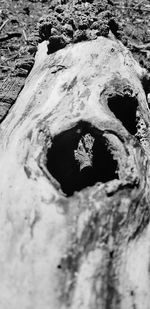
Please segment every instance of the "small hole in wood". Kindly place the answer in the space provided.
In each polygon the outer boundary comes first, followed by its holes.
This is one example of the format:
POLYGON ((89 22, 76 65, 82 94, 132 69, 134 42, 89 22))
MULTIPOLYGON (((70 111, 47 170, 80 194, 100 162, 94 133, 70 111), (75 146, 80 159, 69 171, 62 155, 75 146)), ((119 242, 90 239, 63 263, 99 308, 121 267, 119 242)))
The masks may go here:
POLYGON ((137 131, 136 124, 137 126, 136 115, 138 102, 137 102, 136 98, 130 97, 128 95, 122 96, 117 95, 108 99, 108 105, 109 109, 113 112, 117 119, 118 119, 121 121, 123 125, 128 131, 130 133, 133 135, 135 135, 137 131))

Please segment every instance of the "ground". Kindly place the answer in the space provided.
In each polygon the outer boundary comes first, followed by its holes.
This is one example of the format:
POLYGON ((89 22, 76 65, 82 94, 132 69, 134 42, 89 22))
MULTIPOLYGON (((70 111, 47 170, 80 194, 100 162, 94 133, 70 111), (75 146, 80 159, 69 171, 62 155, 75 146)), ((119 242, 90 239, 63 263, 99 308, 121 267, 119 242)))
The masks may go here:
MULTIPOLYGON (((108 0, 98 1, 94 0, 82 1, 76 0, 71 11, 67 0, 43 0, 39 1, 35 0, 0 0, 0 51, 1 49, 0 59, 0 123, 5 117, 14 103, 25 82, 25 80, 29 73, 34 63, 34 58, 37 48, 38 42, 45 39, 49 40, 49 53, 55 52, 57 49, 62 48, 71 41, 76 42, 87 39, 95 39, 95 36, 102 35, 107 36, 110 29, 132 52, 134 56, 140 63, 144 67, 150 72, 150 14, 150 4, 149 0, 108 0), (73 18, 74 26, 69 21, 73 18)), ((69 0, 69 4, 73 1, 69 0)))

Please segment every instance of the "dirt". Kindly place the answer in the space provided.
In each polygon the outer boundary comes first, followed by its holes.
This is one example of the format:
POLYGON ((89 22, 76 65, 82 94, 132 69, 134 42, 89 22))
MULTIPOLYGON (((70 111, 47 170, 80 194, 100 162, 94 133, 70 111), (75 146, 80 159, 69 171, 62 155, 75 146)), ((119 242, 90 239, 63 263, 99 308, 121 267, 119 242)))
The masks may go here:
POLYGON ((110 31, 128 47, 132 52, 134 56, 140 63, 144 67, 150 72, 150 0, 102 0, 104 1, 92 0, 85 1, 77 0, 43 0, 39 1, 35 0, 0 0, 0 74, 0 123, 5 118, 10 108, 14 103, 25 82, 25 80, 33 66, 34 62, 34 58, 37 48, 37 44, 45 39, 49 41, 48 48, 48 53, 53 53, 59 49, 64 48, 67 44, 74 43, 85 40, 93 40, 102 35, 107 37, 110 31))
POLYGON ((0 121, 2 121, 15 101, 25 82, 25 80, 34 64, 34 57, 37 49, 37 45, 39 40, 38 29, 38 22, 41 16, 48 11, 48 2, 43 2, 34 0, 30 1, 26 1, 20 0, 16 1, 8 0, 0 0, 0 121))

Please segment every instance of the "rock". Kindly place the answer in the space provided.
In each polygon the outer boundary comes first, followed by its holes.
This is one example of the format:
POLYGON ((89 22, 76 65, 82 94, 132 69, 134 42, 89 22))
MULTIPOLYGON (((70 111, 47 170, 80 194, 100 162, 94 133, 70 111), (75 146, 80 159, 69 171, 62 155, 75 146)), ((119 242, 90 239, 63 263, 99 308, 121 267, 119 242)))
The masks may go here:
POLYGON ((73 35, 73 27, 69 24, 65 24, 63 28, 65 33, 70 37, 74 36, 73 35))
POLYGON ((53 35, 55 36, 51 36, 49 39, 48 49, 48 53, 53 53, 60 49, 64 48, 67 44, 68 42, 66 37, 62 35, 53 35))
MULTIPOLYGON (((111 16, 112 18, 112 14, 110 11, 106 10, 107 6, 107 1, 102 4, 93 0, 88 2, 82 3, 77 2, 72 7, 69 2, 66 4, 55 6, 55 14, 52 8, 49 13, 45 18, 40 21, 39 26, 39 33, 41 41, 46 40, 50 38, 50 41, 55 41, 57 38, 51 39, 51 37, 59 35, 60 36, 65 32, 69 39, 66 39, 66 44, 78 42, 90 39, 90 40, 95 39, 96 34, 98 36, 103 35, 108 37, 109 27, 108 23, 111 16), (99 30, 91 34, 90 29, 99 30)), ((62 44, 56 44, 58 49, 62 44)))
POLYGON ((74 34, 73 42, 75 43, 87 40, 87 35, 85 30, 76 30, 74 34))
POLYGON ((29 16, 30 14, 30 8, 27 6, 26 5, 23 9, 23 10, 25 13, 26 14, 29 16))

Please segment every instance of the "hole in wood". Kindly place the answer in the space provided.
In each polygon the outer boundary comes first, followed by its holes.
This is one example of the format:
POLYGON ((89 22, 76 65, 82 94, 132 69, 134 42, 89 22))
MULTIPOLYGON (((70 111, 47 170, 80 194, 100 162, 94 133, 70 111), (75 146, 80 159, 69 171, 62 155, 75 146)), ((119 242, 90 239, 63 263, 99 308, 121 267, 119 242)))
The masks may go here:
POLYGON ((54 137, 53 142, 51 147, 47 153, 47 168, 53 177, 60 183, 62 190, 67 196, 71 196, 75 191, 79 191, 88 186, 93 186, 97 182, 106 182, 118 178, 117 171, 117 163, 109 149, 107 140, 100 131, 94 128, 89 124, 84 122, 80 122, 77 126, 61 133, 54 137))
POLYGON ((135 135, 137 131, 136 124, 137 126, 136 115, 138 102, 137 102, 136 98, 130 97, 126 95, 124 97, 117 95, 117 96, 109 98, 108 101, 108 106, 112 112, 113 112, 117 119, 119 119, 127 130, 133 135, 135 135))

